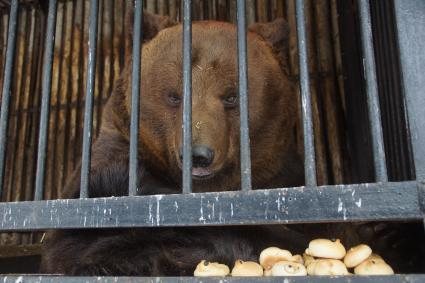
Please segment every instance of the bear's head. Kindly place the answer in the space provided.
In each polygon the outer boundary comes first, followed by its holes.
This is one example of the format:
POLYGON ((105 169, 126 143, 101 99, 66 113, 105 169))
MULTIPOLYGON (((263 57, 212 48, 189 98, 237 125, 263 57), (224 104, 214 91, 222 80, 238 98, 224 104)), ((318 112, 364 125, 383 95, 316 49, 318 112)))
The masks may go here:
MULTIPOLYGON (((238 90, 237 29, 235 25, 221 22, 192 22, 192 126, 193 188, 194 192, 233 190, 240 189, 240 118, 238 90)), ((288 29, 286 23, 282 18, 270 23, 256 24, 250 27, 247 36, 248 60, 249 125, 252 165, 252 179, 254 188, 264 187, 301 185, 302 180, 302 170, 296 155, 294 143, 297 100, 293 81, 289 80, 286 70, 286 61, 288 29)), ((182 104, 183 98, 182 25, 173 25, 159 31, 154 37, 143 45, 140 103, 140 153, 144 166, 161 176, 171 180, 180 188, 182 171, 182 104)), ((128 120, 131 104, 131 64, 129 62, 119 85, 118 96, 115 100, 121 102, 121 107, 115 107, 116 117, 125 117, 125 133, 128 137, 128 120)))

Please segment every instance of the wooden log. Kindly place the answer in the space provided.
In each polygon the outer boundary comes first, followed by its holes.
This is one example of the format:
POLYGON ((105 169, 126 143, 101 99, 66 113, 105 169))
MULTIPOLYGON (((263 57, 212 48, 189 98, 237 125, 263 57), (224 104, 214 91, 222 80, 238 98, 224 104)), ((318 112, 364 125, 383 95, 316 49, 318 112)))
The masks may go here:
POLYGON ((66 7, 63 2, 59 2, 58 5, 56 27, 55 38, 54 53, 52 71, 51 96, 50 103, 50 107, 48 135, 48 142, 46 150, 46 165, 44 195, 44 199, 50 199, 54 198, 54 188, 56 165, 56 155, 58 126, 60 99, 60 95, 63 90, 62 87, 62 71, 65 40, 64 32, 66 7))
POLYGON ((228 21, 232 23, 236 23, 237 21, 237 5, 236 1, 238 0, 229 0, 228 7, 228 21))
MULTIPOLYGON (((157 11, 157 0, 146 0, 147 6, 146 10, 148 10, 146 11, 152 14, 155 14, 157 11)), ((130 2, 132 1, 128 1, 126 2, 130 2)))
POLYGON ((226 0, 217 0, 217 13, 218 18, 217 19, 221 21, 226 21, 227 19, 227 9, 226 0))
POLYGON ((246 3, 246 9, 247 23, 248 25, 252 24, 256 22, 256 9, 255 0, 247 0, 246 3))
MULTIPOLYGON (((328 177, 326 165, 326 154, 324 144, 324 137, 322 129, 322 123, 320 117, 319 102, 317 94, 317 76, 310 76, 310 86, 312 106, 312 110, 315 141, 317 179, 319 184, 328 184, 328 177)), ((287 18, 290 28, 289 44, 290 48, 290 59, 289 57, 290 72, 294 78, 298 78, 299 74, 298 56, 295 10, 295 0, 286 0, 287 14, 287 18)), ((317 63, 314 44, 314 39, 312 31, 312 25, 314 24, 312 20, 312 6, 311 1, 306 1, 306 23, 307 33, 309 73, 315 72, 315 67, 317 63)), ((300 154, 303 154, 303 143, 301 117, 301 110, 298 106, 297 138, 297 142, 300 154)), ((301 105, 299 95, 297 95, 298 105, 301 105)))
POLYGON ((202 0, 193 0, 192 3, 192 20, 195 21, 202 20, 202 11, 201 4, 202 0))
MULTIPOLYGON (((7 30, 7 14, 0 14, 0 89, 3 89, 3 81, 4 65, 6 49, 7 35, 4 30, 7 30)), ((2 95, 1 93, 0 96, 2 95)))
MULTIPOLYGON (((12 79, 9 115, 9 119, 8 136, 6 154, 6 165, 4 187, 7 197, 7 201, 18 201, 21 194, 21 192, 15 188, 16 178, 20 177, 18 173, 15 170, 19 161, 15 158, 18 152, 19 136, 19 131, 21 120, 19 116, 19 109, 22 108, 24 98, 24 94, 22 90, 26 66, 25 61, 26 53, 28 49, 26 45, 28 37, 26 35, 26 30, 28 26, 28 19, 27 10, 21 10, 18 15, 18 22, 15 51, 15 61, 14 74, 12 79)), ((2 234, 1 242, 12 245, 21 241, 21 235, 17 233, 2 234)))
POLYGON ((111 89, 113 90, 115 86, 115 80, 119 77, 121 66, 123 65, 122 60, 123 62, 123 51, 124 47, 122 43, 124 39, 124 30, 123 19, 125 16, 125 10, 122 1, 116 2, 118 1, 112 1, 113 18, 112 25, 113 38, 112 39, 112 51, 113 49, 112 58, 113 62, 112 73, 112 84, 111 89))
POLYGON ((37 51, 39 47, 40 37, 36 34, 36 30, 38 27, 39 18, 35 10, 31 10, 31 25, 29 35, 28 58, 27 62, 28 66, 28 72, 26 76, 25 95, 24 103, 22 111, 22 122, 21 126, 23 139, 22 140, 19 151, 22 155, 17 157, 22 161, 21 165, 18 170, 21 175, 16 184, 16 189, 20 190, 23 195, 22 200, 30 200, 32 196, 30 188, 25 186, 25 179, 27 175, 28 149, 31 150, 28 146, 29 142, 29 137, 31 130, 29 127, 31 117, 30 110, 32 106, 34 94, 32 91, 37 77, 35 73, 37 70, 37 51))
POLYGON ((22 177, 21 173, 22 159, 22 154, 23 126, 22 128, 23 120, 23 111, 28 95, 26 95, 25 90, 27 73, 29 73, 28 65, 29 49, 30 42, 31 18, 29 11, 25 9, 21 12, 20 19, 21 23, 19 28, 18 43, 18 56, 15 67, 19 68, 17 73, 21 75, 16 80, 16 92, 11 94, 17 97, 17 101, 16 108, 10 112, 9 120, 14 120, 15 122, 13 131, 9 137, 13 140, 13 146, 8 150, 13 160, 10 174, 10 186, 8 189, 12 191, 13 197, 11 198, 15 201, 21 200, 22 192, 18 184, 22 177))
POLYGON ((159 0, 158 3, 158 14, 163 15, 167 15, 168 13, 168 1, 166 0, 159 0))
POLYGON ((280 18, 285 17, 285 5, 284 7, 285 2, 281 0, 274 0, 272 1, 273 5, 272 20, 276 18, 280 18))
POLYGON ((102 115, 101 102, 103 97, 104 87, 104 66, 105 50, 103 47, 103 43, 105 40, 104 25, 105 27, 104 20, 105 19, 104 14, 105 9, 104 6, 104 1, 100 1, 99 4, 98 26, 97 48, 96 59, 96 72, 95 79, 96 77, 95 88, 93 106, 93 135, 94 137, 98 136, 100 129, 100 123, 102 115))
POLYGON ((319 79, 317 65, 317 54, 314 29, 315 27, 313 11, 313 1, 310 0, 306 2, 306 20, 308 43, 308 56, 309 72, 314 75, 310 75, 312 108, 314 131, 314 136, 316 155, 316 162, 317 166, 316 168, 318 185, 322 185, 329 184, 329 178, 327 164, 327 158, 325 142, 325 136, 323 131, 324 127, 324 123, 322 119, 322 114, 321 103, 319 95, 319 79))
POLYGON ((76 90, 75 95, 75 101, 76 107, 74 107, 72 115, 73 117, 72 126, 74 130, 72 138, 73 141, 72 146, 73 149, 72 154, 72 158, 73 170, 80 159, 81 146, 82 140, 81 136, 82 132, 83 116, 83 103, 85 88, 84 89, 85 83, 86 64, 87 48, 85 42, 87 42, 88 26, 88 2, 77 2, 77 12, 76 17, 80 27, 80 30, 76 29, 76 32, 80 31, 75 38, 75 45, 77 57, 74 67, 75 73, 74 85, 76 90))
POLYGON ((41 248, 42 250, 41 244, 34 244, 32 245, 28 245, 8 246, 0 246, 0 258, 4 258, 15 257, 25 256, 40 255, 41 253, 41 248))
POLYGON ((257 0, 257 21, 260 22, 267 22, 268 20, 268 9, 269 5, 268 4, 268 0, 257 0))
POLYGON ((15 140, 18 127, 18 118, 17 113, 19 108, 19 104, 22 99, 22 93, 20 92, 22 79, 23 79, 22 73, 24 67, 23 62, 25 50, 25 42, 26 12, 21 10, 21 11, 18 15, 18 25, 17 29, 14 64, 14 67, 11 85, 11 94, 9 108, 9 123, 7 132, 8 136, 6 143, 6 159, 5 178, 4 182, 6 197, 6 201, 14 201, 17 193, 13 188, 14 182, 13 176, 14 174, 13 169, 16 161, 14 157, 17 141, 15 140))
POLYGON ((57 198, 61 195, 65 179, 65 165, 68 161, 68 155, 69 147, 65 146, 67 144, 69 135, 69 124, 70 110, 67 102, 70 101, 71 93, 69 93, 71 89, 72 72, 70 71, 73 39, 72 37, 73 21, 73 9, 75 5, 72 1, 69 1, 64 3, 64 20, 62 29, 63 33, 62 37, 63 41, 61 64, 61 75, 60 82, 62 85, 61 89, 58 95, 57 109, 55 109, 57 114, 57 129, 55 129, 56 142, 54 156, 55 154, 54 164, 52 168, 54 175, 52 182, 53 188, 52 187, 53 193, 52 198, 57 198))
POLYGON ((344 79, 342 63, 341 50, 340 34, 339 29, 338 19, 339 17, 337 7, 337 0, 331 0, 331 17, 330 15, 331 21, 332 29, 333 51, 335 60, 335 64, 336 72, 338 79, 338 91, 340 98, 342 102, 343 112, 346 113, 346 107, 344 91, 344 79))
MULTIPOLYGON (((78 55, 75 51, 76 41, 75 43, 77 37, 75 31, 78 27, 76 24, 76 13, 77 5, 75 1, 68 2, 70 14, 67 15, 67 23, 66 33, 69 37, 69 41, 65 47, 69 49, 66 51, 67 61, 65 69, 67 81, 64 100, 65 106, 64 114, 63 145, 63 156, 62 173, 59 188, 57 191, 58 197, 62 197, 62 189, 65 185, 67 177, 70 175, 72 166, 71 163, 72 148, 71 143, 72 130, 71 126, 72 116, 71 110, 74 96, 73 92, 78 92, 74 82, 74 68, 73 70, 74 63, 78 55)), ((77 69, 75 73, 79 73, 77 69)))
POLYGON ((337 86, 334 67, 333 52, 331 34, 329 0, 315 0, 316 35, 318 55, 319 58, 318 63, 319 72, 324 75, 320 76, 323 108, 324 108, 323 114, 325 121, 328 152, 331 153, 329 157, 332 169, 333 183, 340 184, 344 183, 343 166, 343 154, 342 150, 343 138, 342 124, 343 118, 342 104, 337 93, 336 84, 337 86))
MULTIPOLYGON (((27 154, 28 137, 30 133, 30 130, 28 126, 28 119, 30 119, 29 110, 34 96, 32 90, 34 85, 35 85, 37 65, 37 51, 39 46, 40 38, 36 33, 39 18, 35 9, 32 9, 31 14, 31 28, 30 32, 28 66, 29 73, 26 77, 26 99, 24 105, 22 128, 23 132, 23 139, 21 144, 22 148, 20 151, 22 152, 22 157, 17 157, 22 160, 22 166, 19 171, 21 175, 16 186, 24 195, 20 198, 23 200, 28 200, 32 198, 32 188, 28 187, 25 187, 25 179, 27 172, 26 173, 28 159, 27 154)), ((31 233, 24 233, 21 238, 20 244, 27 244, 31 243, 31 233)))
POLYGON ((174 20, 178 20, 178 10, 177 8, 179 7, 177 3, 177 0, 169 0, 169 14, 170 18, 174 20))

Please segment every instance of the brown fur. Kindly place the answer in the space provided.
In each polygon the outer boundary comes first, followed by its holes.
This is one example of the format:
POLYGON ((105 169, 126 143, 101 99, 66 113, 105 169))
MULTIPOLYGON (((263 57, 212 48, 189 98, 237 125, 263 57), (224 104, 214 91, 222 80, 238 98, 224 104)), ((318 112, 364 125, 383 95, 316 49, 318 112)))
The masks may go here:
MULTIPOLYGON (((164 228, 156 231, 147 229, 99 231, 67 231, 48 233, 43 260, 43 271, 71 274, 144 275, 169 275, 188 274, 199 259, 222 260, 229 264, 237 258, 251 259, 258 254, 259 249, 271 244, 283 243, 289 234, 279 233, 279 241, 263 227, 250 231, 239 228, 206 228, 178 229, 164 228), (205 238, 206 243, 200 242, 199 238, 205 238)), ((285 70, 286 25, 282 19, 268 25, 262 24, 251 27, 248 37, 249 114, 253 181, 253 188, 263 188, 301 185, 303 181, 302 164, 296 153, 294 141, 295 123, 295 92, 293 83, 288 80, 285 70)), ((215 174, 207 180, 194 180, 193 186, 194 192, 236 190, 240 188, 239 135, 239 106, 225 108, 223 100, 227 95, 238 95, 238 84, 236 30, 234 25, 217 22, 197 22, 193 24, 192 59, 193 63, 192 70, 193 144, 206 145, 215 151, 214 161, 207 169, 215 174)), ((152 39, 142 47, 142 70, 139 151, 140 155, 139 194, 175 193, 180 191, 181 175, 181 163, 179 159, 179 149, 182 144, 182 105, 170 105, 167 95, 182 96, 182 26, 178 25, 158 31, 171 24, 167 19, 147 16, 144 25, 152 39)), ((128 168, 129 126, 131 91, 131 59, 105 109, 100 134, 93 147, 89 197, 128 195, 128 168)), ((80 171, 76 170, 66 189, 65 198, 78 198, 80 171)), ((306 244, 298 237, 298 245, 306 244)))
MULTIPOLYGON (((207 145, 215 151, 215 159, 210 169, 218 173, 206 182, 194 182, 194 191, 215 191, 236 189, 240 187, 239 162, 239 108, 226 109, 221 100, 227 93, 237 93, 237 64, 236 29, 232 24, 213 22, 201 22, 193 24, 193 65, 192 104, 193 108, 192 143, 207 145)), ((301 167, 292 168, 300 164, 294 154, 295 100, 296 92, 281 67, 280 61, 268 43, 251 31, 248 35, 249 89, 250 99, 249 106, 253 183, 254 188, 274 186, 287 186, 300 185, 302 181, 301 167)), ((182 66, 181 25, 162 30, 152 41, 143 46, 142 75, 140 152, 145 163, 155 171, 171 177, 175 184, 180 184, 181 166, 178 155, 182 142, 181 133, 182 107, 173 108, 168 105, 165 96, 170 92, 182 97, 182 66)), ((113 121, 107 121, 107 125, 115 124, 122 135, 128 137, 128 119, 123 120, 123 113, 129 113, 130 105, 130 68, 123 78, 122 86, 111 101, 107 111, 112 112, 113 121)))

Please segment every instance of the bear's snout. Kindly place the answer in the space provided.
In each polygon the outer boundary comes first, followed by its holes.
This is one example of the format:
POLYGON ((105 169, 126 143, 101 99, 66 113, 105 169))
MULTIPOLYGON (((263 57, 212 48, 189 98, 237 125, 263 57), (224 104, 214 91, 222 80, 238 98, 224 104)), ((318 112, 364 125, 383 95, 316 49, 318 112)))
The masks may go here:
MULTIPOLYGON (((208 167, 213 163, 214 157, 214 150, 209 147, 205 145, 193 145, 192 148, 192 167, 195 168, 204 168, 208 167)), ((180 147, 179 154, 180 159, 182 162, 183 158, 182 147, 180 147)))

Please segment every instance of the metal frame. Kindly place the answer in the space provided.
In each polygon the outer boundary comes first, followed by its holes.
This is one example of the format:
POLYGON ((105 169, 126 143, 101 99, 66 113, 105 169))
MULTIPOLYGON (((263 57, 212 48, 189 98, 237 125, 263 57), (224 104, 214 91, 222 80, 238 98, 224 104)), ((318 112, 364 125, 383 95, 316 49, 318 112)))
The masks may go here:
POLYGON ((378 283, 396 283, 400 282, 407 283, 422 283, 425 279, 425 275, 396 275, 392 276, 346 276, 332 277, 328 276, 306 277, 220 277, 136 277, 77 277, 55 276, 8 276, 0 277, 0 281, 7 283, 23 283, 27 282, 48 283, 58 282, 65 283, 79 283, 83 282, 88 283, 94 282, 111 283, 159 283, 157 282, 165 283, 184 282, 199 283, 222 282, 220 283, 243 282, 254 282, 287 283, 311 283, 354 282, 365 283, 369 282, 378 283))
POLYGON ((409 119, 409 125, 411 140, 413 148, 416 174, 417 180, 425 180, 425 94, 424 96, 425 83, 423 69, 425 65, 425 39, 425 31, 423 28, 425 25, 425 2, 420 0, 402 1, 404 0, 394 0, 395 13, 398 32, 398 41, 402 72, 402 77, 407 109, 407 115, 409 119))
POLYGON ((28 202, 0 203, 0 230, 9 231, 79 228, 186 226, 213 225, 283 224, 297 223, 393 220, 420 220, 422 216, 420 212, 416 182, 385 183, 331 186, 315 188, 302 187, 267 190, 257 190, 242 192, 229 192, 194 194, 187 194, 79 199, 28 202))
MULTIPOLYGON (((422 70, 425 63, 425 56, 424 52, 425 46, 425 41, 420 39, 425 38, 425 30, 420 27, 425 27, 425 2, 420 0, 406 1, 394 0, 394 4, 397 29, 403 83, 407 109, 407 114, 409 121, 409 127, 415 165, 416 179, 424 184, 425 178, 425 99, 424 91, 425 83, 422 70)), ((422 213, 422 217, 425 226, 425 189, 423 185, 418 187, 418 195, 422 213)))
MULTIPOLYGON (((84 124, 84 135, 80 199, 66 200, 42 201, 44 177, 44 165, 50 95, 51 66, 57 0, 50 0, 44 59, 42 120, 41 118, 35 202, 0 203, 0 231, 18 231, 77 228, 136 227, 222 225, 262 224, 399 220, 422 220, 425 214, 425 178, 425 99, 423 92, 425 86, 422 69, 425 64, 425 28, 425 3, 421 0, 395 0, 395 5, 403 80, 415 161, 417 181, 388 183, 376 82, 376 71, 371 30, 369 0, 359 0, 365 75, 372 135, 376 179, 379 183, 316 187, 314 143, 308 70, 304 9, 304 0, 296 0, 297 29, 299 50, 300 79, 304 134, 306 187, 251 191, 251 173, 248 119, 248 78, 246 40, 245 1, 238 0, 238 51, 241 136, 241 167, 242 191, 213 193, 192 194, 191 175, 191 16, 191 0, 184 1, 183 39, 183 78, 184 86, 183 137, 183 195, 134 196, 137 192, 137 150, 141 47, 142 1, 136 0, 133 49, 134 55, 132 80, 131 147, 129 197, 87 199, 90 162, 92 112, 96 48, 98 0, 91 0, 90 11, 89 46, 87 93, 84 124)), ((0 130, 0 167, 3 173, 9 97, 17 19, 18 1, 13 0, 11 9, 0 130)), ((51 277, 8 277, 0 278, 4 282, 149 282, 166 281, 212 282, 216 279, 182 278, 167 278, 51 277)), ((286 282, 425 282, 425 275, 398 275, 387 277, 314 277, 285 278, 286 282)), ((263 281, 282 282, 282 278, 249 278, 251 282, 263 281)), ((221 282, 232 282, 244 280, 239 278, 223 278, 221 282)))

